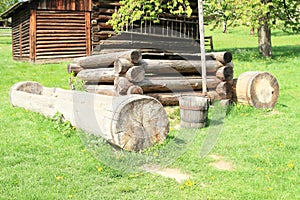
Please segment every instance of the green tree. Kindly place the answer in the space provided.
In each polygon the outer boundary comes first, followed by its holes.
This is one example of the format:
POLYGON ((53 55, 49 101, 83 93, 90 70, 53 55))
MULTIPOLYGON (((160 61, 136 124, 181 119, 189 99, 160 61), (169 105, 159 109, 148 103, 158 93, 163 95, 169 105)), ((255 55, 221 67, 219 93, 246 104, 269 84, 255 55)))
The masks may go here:
POLYGON ((136 21, 143 20, 141 21, 150 20, 154 22, 159 22, 158 15, 166 11, 173 14, 185 14, 190 17, 192 10, 188 0, 168 0, 170 1, 162 0, 121 0, 120 2, 121 6, 117 12, 113 14, 112 19, 108 23, 113 26, 114 30, 119 31, 136 21))
POLYGON ((258 45, 260 53, 265 57, 271 57, 272 55, 271 33, 271 29, 275 27, 281 29, 285 31, 294 32, 300 32, 300 0, 246 0, 248 1, 240 0, 205 0, 206 8, 210 8, 208 15, 212 13, 221 13, 222 18, 221 16, 216 14, 214 18, 210 18, 218 25, 222 22, 229 25, 246 25, 252 28, 256 28, 258 31, 258 45), (225 20, 231 20, 232 22, 228 24, 227 21, 225 20), (217 6, 216 4, 221 4, 217 6))
POLYGON ((0 14, 4 12, 10 7, 14 4, 18 2, 18 0, 0 0, 0 14))

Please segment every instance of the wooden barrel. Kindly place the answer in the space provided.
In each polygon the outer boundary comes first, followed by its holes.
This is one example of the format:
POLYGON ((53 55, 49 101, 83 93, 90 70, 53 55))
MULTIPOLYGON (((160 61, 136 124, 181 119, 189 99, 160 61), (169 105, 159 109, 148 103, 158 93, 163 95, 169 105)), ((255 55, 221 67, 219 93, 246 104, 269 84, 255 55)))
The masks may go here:
POLYGON ((244 104, 245 105, 249 105, 253 106, 257 108, 273 108, 277 101, 279 94, 279 85, 276 79, 271 73, 265 72, 250 71, 242 74, 238 77, 236 85, 236 94, 238 103, 244 104))
POLYGON ((201 128, 206 126, 206 124, 208 117, 209 102, 208 98, 195 96, 183 96, 179 98, 180 112, 181 121, 180 123, 181 127, 188 128, 201 128))

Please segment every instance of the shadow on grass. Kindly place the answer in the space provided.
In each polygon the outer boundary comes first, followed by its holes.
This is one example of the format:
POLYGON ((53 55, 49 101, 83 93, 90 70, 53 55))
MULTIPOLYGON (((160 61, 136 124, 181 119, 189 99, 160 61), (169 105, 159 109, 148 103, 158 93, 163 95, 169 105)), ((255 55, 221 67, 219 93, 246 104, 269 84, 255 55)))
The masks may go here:
POLYGON ((246 61, 253 62, 254 60, 259 61, 269 61, 271 62, 275 60, 276 61, 283 61, 289 58, 295 57, 299 57, 300 55, 300 45, 296 45, 290 46, 292 45, 289 45, 285 46, 276 46, 272 47, 273 56, 271 59, 262 57, 258 50, 258 48, 241 48, 221 49, 217 50, 220 51, 228 51, 232 53, 233 55, 233 59, 237 59, 238 60, 248 62, 246 61))

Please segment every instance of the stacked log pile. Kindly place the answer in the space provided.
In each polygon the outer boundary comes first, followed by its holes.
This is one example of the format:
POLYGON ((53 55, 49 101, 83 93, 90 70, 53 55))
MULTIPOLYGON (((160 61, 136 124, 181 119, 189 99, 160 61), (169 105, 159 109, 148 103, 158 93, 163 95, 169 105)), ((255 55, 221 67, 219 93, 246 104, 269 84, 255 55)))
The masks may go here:
MULTIPOLYGON (((182 95, 187 95, 191 94, 198 95, 202 95, 201 59, 199 54, 178 54, 154 51, 141 52, 140 50, 130 50, 128 51, 96 55, 77 59, 72 63, 68 65, 68 72, 72 73, 80 80, 84 81, 85 85, 85 89, 89 92, 114 96, 133 94, 144 94, 155 98, 165 105, 178 105, 178 97, 182 95)), ((208 92, 208 96, 212 101, 232 98, 233 69, 232 56, 231 52, 215 52, 206 54, 207 88, 208 92)))

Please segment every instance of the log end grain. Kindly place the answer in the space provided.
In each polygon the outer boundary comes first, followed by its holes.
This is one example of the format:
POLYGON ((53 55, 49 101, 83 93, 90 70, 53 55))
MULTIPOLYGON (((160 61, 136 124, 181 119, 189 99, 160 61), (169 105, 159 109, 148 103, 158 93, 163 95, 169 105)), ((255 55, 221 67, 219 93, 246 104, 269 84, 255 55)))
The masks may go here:
POLYGON ((113 143, 116 144, 124 149, 131 151, 138 151, 143 150, 152 146, 156 143, 164 141, 169 131, 169 121, 166 112, 163 107, 155 98, 138 95, 129 95, 118 98, 116 101, 120 101, 118 99, 126 98, 126 100, 121 103, 117 103, 116 105, 119 105, 114 112, 115 114, 112 121, 113 133, 113 143))
POLYGON ((251 72, 246 72, 240 75, 237 80, 236 89, 237 100, 239 103, 253 106, 257 108, 273 108, 276 104, 279 94, 279 85, 275 77, 271 74, 267 72, 257 72, 249 71, 251 72))

